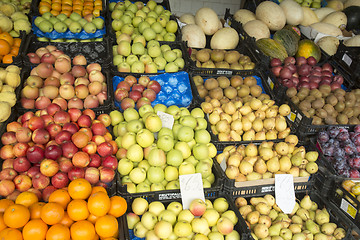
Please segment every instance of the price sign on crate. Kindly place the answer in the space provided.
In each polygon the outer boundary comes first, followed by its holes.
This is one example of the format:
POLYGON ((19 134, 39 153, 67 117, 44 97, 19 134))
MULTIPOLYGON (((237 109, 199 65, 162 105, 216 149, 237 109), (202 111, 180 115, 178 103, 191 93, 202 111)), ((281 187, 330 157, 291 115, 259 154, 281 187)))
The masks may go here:
POLYGON ((197 199, 202 199, 205 203, 205 198, 204 194, 202 178, 200 173, 196 173, 194 174, 180 175, 179 178, 180 185, 180 189, 183 207, 184 209, 188 209, 192 200, 197 199))
POLYGON ((294 188, 293 175, 289 174, 275 174, 275 195, 276 203, 285 214, 290 214, 293 210, 295 206, 295 193, 294 188))
POLYGON ((162 123, 162 127, 163 127, 167 128, 172 129, 172 128, 174 124, 174 117, 172 115, 159 111, 158 110, 157 114, 160 118, 162 123))
POLYGON ((350 216, 354 219, 355 219, 357 212, 356 208, 353 207, 349 202, 342 198, 340 208, 344 211, 350 216))

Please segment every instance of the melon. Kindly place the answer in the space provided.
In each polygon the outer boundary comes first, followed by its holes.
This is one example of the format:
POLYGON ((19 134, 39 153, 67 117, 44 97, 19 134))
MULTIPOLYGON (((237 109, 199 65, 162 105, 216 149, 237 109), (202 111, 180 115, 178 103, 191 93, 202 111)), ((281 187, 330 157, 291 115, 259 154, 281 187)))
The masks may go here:
POLYGON ((316 30, 321 33, 328 35, 337 37, 338 36, 342 36, 342 31, 337 27, 329 23, 319 22, 318 23, 314 23, 310 25, 310 27, 316 30))
POLYGON ((324 7, 324 8, 317 9, 314 11, 317 16, 319 21, 323 21, 321 20, 323 19, 328 15, 333 12, 334 12, 336 11, 332 8, 328 7, 324 7))
POLYGON ((280 6, 283 10, 285 14, 287 24, 294 25, 299 25, 303 20, 304 16, 303 11, 300 5, 296 2, 292 0, 285 0, 280 3, 280 6))
POLYGON ((348 47, 360 47, 360 35, 357 35, 353 37, 344 41, 344 45, 348 47))
POLYGON ((265 1, 260 3, 256 9, 256 17, 257 19, 262 21, 267 25, 270 30, 274 31, 282 29, 285 26, 286 22, 286 17, 284 12, 281 7, 277 4, 271 1, 265 1))
POLYGON ((219 19, 216 13, 213 9, 204 7, 205 8, 201 8, 196 12, 195 17, 195 21, 196 25, 200 26, 203 31, 206 35, 213 35, 219 28, 219 19))
POLYGON ((255 38, 257 40, 263 38, 269 38, 270 36, 270 31, 267 25, 261 21, 259 20, 252 20, 243 25, 243 28, 246 33, 250 36, 255 38))
POLYGON ((336 11, 336 12, 331 13, 324 18, 321 22, 326 23, 332 24, 333 25, 338 28, 341 27, 345 28, 347 24, 347 18, 346 14, 340 11, 336 11))
POLYGON ((189 13, 184 13, 186 14, 181 15, 179 19, 182 23, 191 24, 195 24, 195 19, 194 15, 193 15, 189 13))
POLYGON ((226 27, 219 30, 213 35, 211 39, 210 44, 211 49, 234 49, 237 47, 239 40, 239 36, 238 32, 234 29, 230 27, 226 27))
POLYGON ((324 36, 326 37, 322 37, 317 43, 319 47, 323 50, 330 56, 334 55, 337 51, 338 47, 340 43, 339 39, 335 37, 331 36, 324 36))
POLYGON ((200 26, 193 24, 188 24, 181 29, 182 35, 182 39, 183 41, 187 41, 187 46, 193 48, 204 48, 206 45, 206 37, 203 31, 200 26))
POLYGON ((250 21, 255 20, 256 20, 256 17, 254 13, 249 10, 245 9, 239 9, 239 10, 235 12, 234 16, 233 16, 235 20, 243 24, 243 25, 250 21))
POLYGON ((332 8, 337 11, 342 11, 344 7, 344 4, 340 1, 336 0, 332 0, 328 2, 327 7, 332 8))
POLYGON ((314 23, 319 22, 318 18, 314 11, 313 11, 308 7, 302 7, 304 15, 303 21, 300 24, 304 26, 308 26, 314 23))
POLYGON ((312 40, 306 39, 302 39, 304 40, 300 40, 298 44, 298 50, 296 54, 296 57, 303 57, 307 58, 311 56, 312 56, 319 62, 321 58, 321 51, 318 45, 316 45, 312 40))
POLYGON ((347 0, 344 5, 344 8, 346 8, 350 6, 360 6, 360 1, 358 0, 347 0))

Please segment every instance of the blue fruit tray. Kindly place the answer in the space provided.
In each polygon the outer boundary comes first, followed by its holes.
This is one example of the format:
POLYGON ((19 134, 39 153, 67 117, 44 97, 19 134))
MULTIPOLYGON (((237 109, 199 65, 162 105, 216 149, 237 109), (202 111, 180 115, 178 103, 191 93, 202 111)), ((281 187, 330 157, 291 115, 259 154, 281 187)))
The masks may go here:
MULTIPOLYGON (((157 75, 149 75, 150 80, 154 80, 158 81, 161 86, 161 91, 157 95, 156 99, 152 103, 151 105, 154 106, 157 104, 163 104, 167 106, 176 105, 179 107, 188 107, 191 103, 193 99, 190 83, 189 76, 187 72, 182 71, 175 73, 165 73, 157 75)), ((128 74, 120 74, 112 77, 114 93, 117 86, 121 81, 123 81, 128 74)), ((120 102, 114 101, 116 107, 122 111, 120 106, 120 102)), ((138 78, 142 75, 136 74, 130 74, 138 78)))
MULTIPOLYGON (((54 30, 52 32, 48 32, 44 33, 34 24, 34 19, 35 21, 36 17, 33 17, 32 22, 32 29, 35 35, 39 37, 44 37, 52 39, 80 39, 84 40, 87 39, 102 38, 106 33, 106 29, 105 24, 103 28, 98 30, 94 33, 87 33, 83 28, 81 32, 77 33, 73 33, 69 30, 63 33, 60 33, 54 30)), ((104 17, 100 16, 100 18, 101 18, 105 21, 104 17)))

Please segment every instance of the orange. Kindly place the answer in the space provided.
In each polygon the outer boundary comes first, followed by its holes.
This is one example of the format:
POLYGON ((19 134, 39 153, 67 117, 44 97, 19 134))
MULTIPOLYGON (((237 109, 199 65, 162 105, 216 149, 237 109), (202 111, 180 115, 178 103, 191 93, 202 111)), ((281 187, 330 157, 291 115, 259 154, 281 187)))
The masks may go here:
POLYGON ((68 11, 72 11, 72 6, 68 4, 63 4, 62 7, 62 9, 60 10, 64 11, 64 10, 68 11))
POLYGON ((19 47, 13 47, 15 46, 11 47, 10 54, 12 54, 16 56, 18 55, 19 51, 19 47))
POLYGON ((50 13, 54 16, 56 16, 60 14, 61 8, 60 11, 55 10, 51 10, 50 13))
POLYGON ((102 0, 95 0, 94 3, 95 6, 99 5, 102 6, 102 0))
POLYGON ((41 15, 45 13, 46 12, 50 12, 51 8, 50 10, 50 7, 46 6, 42 6, 40 7, 39 8, 39 12, 41 15))
POLYGON ((111 237, 103 239, 104 240, 116 240, 118 239, 114 237, 111 237))
POLYGON ((118 229, 118 224, 117 220, 114 216, 110 215, 104 215, 106 216, 99 217, 96 222, 95 224, 95 228, 96 232, 101 238, 112 237, 117 233, 118 229))
POLYGON ((90 213, 96 216, 102 216, 106 215, 110 208, 110 199, 107 194, 108 193, 101 192, 97 192, 89 196, 88 203, 88 208, 90 213))
POLYGON ((117 218, 121 216, 126 212, 127 208, 127 203, 126 201, 123 197, 119 196, 114 196, 110 198, 110 209, 108 213, 109 214, 117 218))
POLYGON ((20 228, 24 226, 29 220, 30 218, 30 212, 28 208, 22 205, 18 204, 13 204, 5 210, 4 215, 4 221, 7 226, 11 228, 20 228))
POLYGON ((59 204, 60 204, 65 210, 68 204, 71 200, 71 198, 68 192, 69 191, 67 191, 63 189, 60 189, 56 190, 52 193, 51 193, 49 197, 48 202, 55 202, 59 204))
POLYGON ((63 226, 70 227, 73 223, 74 221, 70 218, 67 212, 64 212, 64 216, 61 221, 60 224, 65 225, 63 226))
POLYGON ((82 15, 81 10, 74 10, 73 8, 73 13, 78 13, 81 17, 82 15))
POLYGON ((61 224, 56 224, 52 226, 48 229, 48 230, 46 234, 46 240, 70 240, 70 232, 69 228, 61 224))
POLYGON ((90 195, 92 190, 91 188, 91 184, 86 180, 82 178, 72 180, 68 186, 68 190, 69 194, 72 199, 87 199, 90 195))
POLYGON ((2 62, 5 63, 9 64, 13 62, 13 57, 17 57, 13 54, 6 54, 8 55, 4 55, 2 59, 2 62))
POLYGON ((74 3, 70 0, 62 0, 62 5, 66 4, 71 5, 74 3))
POLYGON ((14 42, 13 46, 16 47, 20 48, 21 44, 21 39, 19 38, 14 38, 14 42))
POLYGON ((52 5, 48 2, 42 1, 39 3, 39 8, 40 8, 44 6, 50 8, 51 6, 52 5))
POLYGON ((36 194, 32 192, 26 192, 28 191, 24 192, 23 192, 18 195, 15 201, 16 204, 20 204, 26 206, 24 207, 28 207, 37 202, 38 202, 38 198, 36 194))
POLYGON ((87 202, 85 200, 79 199, 75 199, 77 200, 73 200, 68 204, 67 208, 67 212, 70 218, 75 221, 78 221, 87 219, 89 215, 89 211, 87 206, 87 202))
POLYGON ((83 5, 81 4, 74 4, 73 6, 73 10, 75 10, 79 11, 83 10, 83 5))
POLYGON ((10 45, 6 40, 2 39, 0 39, 0 55, 5 55, 9 53, 10 51, 11 46, 10 45))
POLYGON ((61 3, 55 2, 56 3, 52 3, 51 8, 53 10, 57 11, 61 11, 62 6, 61 3))
POLYGON ((35 220, 30 220, 24 227, 22 231, 23 236, 24 240, 40 240, 45 239, 48 228, 47 224, 45 223, 40 219, 33 219, 35 220))
POLYGON ((92 10, 84 8, 84 10, 82 10, 82 16, 85 16, 89 14, 92 14, 92 10))
POLYGON ((47 203, 42 207, 40 215, 41 219, 47 224, 49 225, 53 225, 59 223, 62 219, 64 215, 64 210, 62 206, 60 204, 56 203, 47 203))
POLYGON ((4 32, 0 34, 0 39, 6 40, 9 44, 11 47, 14 43, 14 40, 12 36, 7 32, 4 32))
POLYGON ((9 208, 9 206, 14 204, 15 203, 11 200, 7 199, 1 199, 0 202, 0 212, 3 213, 8 206, 9 208))
POLYGON ((29 207, 30 215, 30 219, 40 219, 41 210, 42 208, 46 203, 44 202, 37 202, 33 204, 29 207))
POLYGON ((93 14, 95 17, 99 17, 100 15, 100 10, 98 9, 94 9, 93 14))
POLYGON ((63 10, 59 13, 62 13, 66 15, 68 18, 71 14, 71 11, 67 10, 63 10))
POLYGON ((96 5, 94 8, 94 10, 97 10, 102 11, 103 9, 102 10, 102 5, 96 5))
POLYGON ((92 189, 91 195, 94 193, 98 192, 102 192, 107 193, 106 189, 104 187, 100 186, 94 186, 92 189))
POLYGON ((18 229, 12 228, 6 228, 0 232, 0 239, 3 240, 23 240, 22 234, 18 229))
POLYGON ((94 224, 95 224, 95 223, 98 218, 98 217, 92 214, 89 214, 88 218, 86 219, 89 221, 94 224))
POLYGON ((3 213, 0 213, 0 231, 1 231, 6 228, 8 227, 6 226, 4 220, 3 213))
POLYGON ((74 240, 93 239, 95 236, 95 230, 94 225, 90 222, 86 220, 82 220, 82 221, 75 222, 70 228, 71 239, 74 240))

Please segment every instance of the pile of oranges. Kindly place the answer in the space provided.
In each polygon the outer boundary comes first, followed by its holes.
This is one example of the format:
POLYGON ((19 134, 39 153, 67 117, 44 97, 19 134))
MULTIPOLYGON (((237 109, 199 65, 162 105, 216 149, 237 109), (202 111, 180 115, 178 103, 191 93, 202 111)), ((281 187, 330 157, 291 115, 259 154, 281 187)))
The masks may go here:
POLYGON ((121 216, 126 212, 127 204, 124 198, 117 196, 109 197, 105 189, 98 186, 92 187, 87 180, 79 178, 71 182, 67 189, 59 189, 53 192, 49 197, 48 203, 42 202, 38 202, 37 196, 31 192, 24 192, 19 195, 14 202, 8 199, 4 199, 0 200, 0 239, 23 240, 33 240, 37 239, 56 240, 93 240, 97 239, 108 240, 113 240, 118 239, 119 231, 117 218, 121 216))
POLYGON ((41 0, 38 7, 39 11, 41 15, 46 12, 50 12, 55 16, 60 15, 58 14, 63 13, 69 17, 72 12, 76 12, 83 17, 89 14, 93 14, 96 17, 100 16, 100 12, 103 10, 102 7, 102 0, 41 0))
POLYGON ((2 63, 9 64, 13 62, 13 57, 15 57, 18 55, 20 46, 21 44, 21 38, 14 38, 7 32, 2 32, 2 31, 0 26, 0 59, 2 63))

